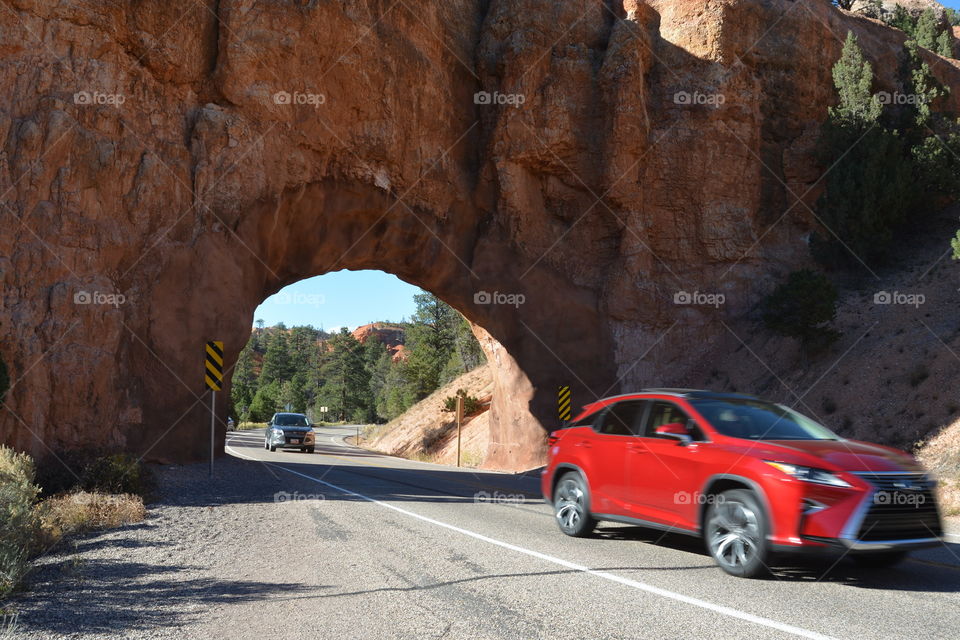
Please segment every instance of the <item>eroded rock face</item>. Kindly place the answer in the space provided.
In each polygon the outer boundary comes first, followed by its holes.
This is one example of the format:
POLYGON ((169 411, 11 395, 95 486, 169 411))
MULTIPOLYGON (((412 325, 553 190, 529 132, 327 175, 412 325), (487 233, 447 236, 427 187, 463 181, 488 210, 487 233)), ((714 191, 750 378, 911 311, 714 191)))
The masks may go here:
MULTIPOLYGON (((248 336, 254 309, 266 296, 299 279, 342 268, 385 270, 439 295, 485 331, 499 386, 491 417, 492 465, 534 463, 542 456, 543 426, 552 427, 556 385, 573 384, 577 402, 630 387, 677 383, 697 360, 697 348, 724 330, 711 306, 674 304, 680 293, 725 293, 729 316, 745 314, 784 271, 809 259, 805 241, 822 171, 811 156, 817 128, 834 96, 829 72, 848 29, 857 32, 878 73, 878 89, 894 90, 901 33, 814 1, 452 0, 416 3, 222 0, 112 3, 16 0, 1 14, 0 119, 2 352, 15 382, 0 418, 1 440, 37 454, 68 446, 99 444, 162 460, 196 460, 206 453, 202 352, 205 340, 223 339, 230 368, 248 336)), ((960 75, 952 62, 937 59, 932 70, 954 89, 951 107, 956 108, 960 75)))

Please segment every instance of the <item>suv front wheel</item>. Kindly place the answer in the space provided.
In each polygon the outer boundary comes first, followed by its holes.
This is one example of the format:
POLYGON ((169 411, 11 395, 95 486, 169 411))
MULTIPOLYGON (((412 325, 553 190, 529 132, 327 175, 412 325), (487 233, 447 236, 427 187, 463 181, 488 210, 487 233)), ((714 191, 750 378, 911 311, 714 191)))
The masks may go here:
POLYGON ((740 577, 760 577, 769 571, 766 564, 769 554, 767 536, 769 525, 765 514, 754 493, 744 489, 732 489, 715 496, 706 513, 705 539, 708 551, 722 569, 729 574, 740 577))

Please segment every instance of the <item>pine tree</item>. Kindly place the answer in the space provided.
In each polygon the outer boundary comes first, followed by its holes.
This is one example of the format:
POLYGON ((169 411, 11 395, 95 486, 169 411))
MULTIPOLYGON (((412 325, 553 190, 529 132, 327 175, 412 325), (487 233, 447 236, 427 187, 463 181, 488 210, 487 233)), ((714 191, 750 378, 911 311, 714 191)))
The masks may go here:
POLYGON ((254 366, 252 339, 241 351, 233 374, 231 392, 231 399, 234 406, 239 413, 239 417, 244 420, 258 388, 258 382, 254 366))
POLYGON ((370 389, 370 374, 366 366, 363 346, 347 329, 342 329, 341 333, 331 338, 332 351, 331 357, 324 370, 325 383, 319 394, 320 402, 330 408, 330 414, 340 421, 352 420, 362 422, 370 421, 373 404, 370 389))
POLYGON ((260 378, 260 385, 276 381, 282 382, 291 379, 293 371, 290 359, 288 339, 286 327, 281 323, 271 332, 264 356, 262 370, 260 378))
POLYGON ((940 23, 938 17, 931 7, 922 12, 916 24, 915 37, 918 45, 932 51, 937 51, 937 39, 940 34, 940 23))
POLYGON ((840 60, 833 66, 833 77, 840 103, 829 110, 832 119, 866 127, 876 122, 882 113, 883 106, 878 97, 872 94, 873 75, 872 66, 865 59, 856 37, 852 32, 848 32, 840 60))

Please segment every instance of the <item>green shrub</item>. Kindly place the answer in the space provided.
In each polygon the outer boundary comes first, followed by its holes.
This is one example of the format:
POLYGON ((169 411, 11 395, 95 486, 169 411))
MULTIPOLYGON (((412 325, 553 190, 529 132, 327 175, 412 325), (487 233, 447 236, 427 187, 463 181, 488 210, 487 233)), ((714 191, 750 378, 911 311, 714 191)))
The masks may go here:
POLYGON ((149 498, 154 488, 154 479, 149 469, 129 454, 105 454, 97 449, 83 448, 60 452, 56 458, 51 456, 43 460, 38 475, 38 482, 44 498, 67 492, 81 491, 98 492, 114 494, 132 494, 149 498))
POLYGON ((33 461, 27 454, 19 453, 4 446, 0 446, 0 598, 5 597, 19 585, 28 568, 28 561, 38 530, 38 521, 34 506, 40 490, 34 483, 35 471, 33 461))
POLYGON ((83 491, 115 494, 132 494, 142 496, 148 492, 148 474, 138 460, 127 454, 120 453, 98 457, 85 467, 81 476, 79 486, 83 491))
POLYGON ((444 411, 451 412, 456 412, 457 397, 464 397, 464 415, 467 416, 473 415, 481 410, 483 405, 479 399, 470 395, 464 389, 459 389, 454 396, 450 396, 444 399, 444 411))
POLYGON ((826 325, 836 317, 838 293, 828 278, 822 274, 807 270, 792 272, 786 282, 778 286, 775 290, 764 302, 763 320, 768 328, 783 335, 796 337, 809 344, 814 342, 829 343, 839 337, 838 333, 826 325))

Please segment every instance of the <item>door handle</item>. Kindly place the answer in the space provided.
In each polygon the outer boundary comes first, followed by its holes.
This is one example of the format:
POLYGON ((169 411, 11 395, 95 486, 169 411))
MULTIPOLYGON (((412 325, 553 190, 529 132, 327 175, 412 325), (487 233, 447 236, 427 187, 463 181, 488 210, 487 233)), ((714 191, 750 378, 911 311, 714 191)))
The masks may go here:
POLYGON ((583 440, 576 443, 575 446, 580 447, 587 448, 591 448, 592 446, 590 442, 585 440, 583 440))
POLYGON ((650 451, 645 445, 637 443, 633 443, 628 445, 628 451, 638 453, 642 453, 650 451))

